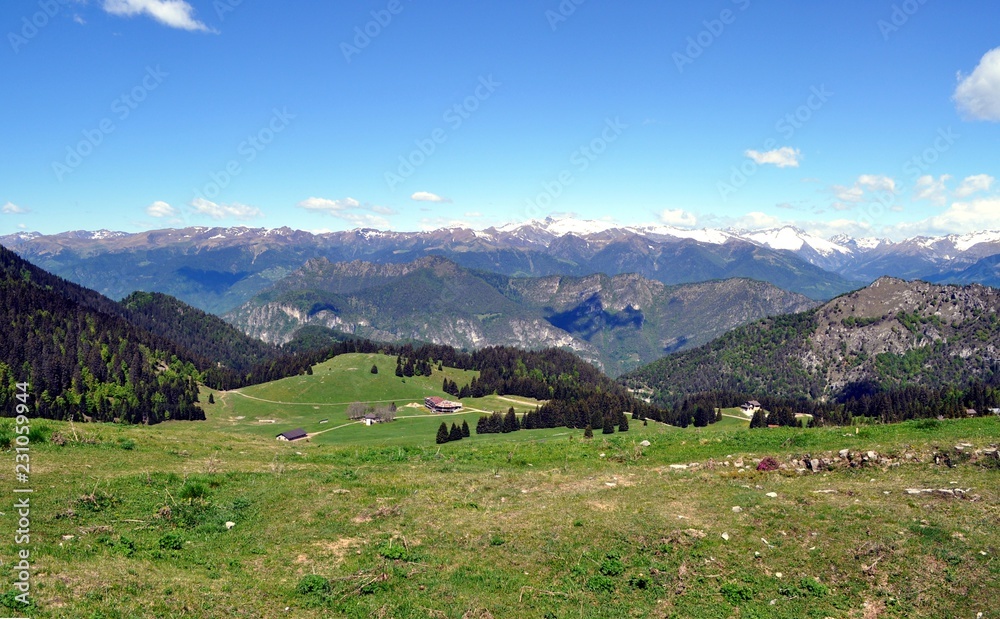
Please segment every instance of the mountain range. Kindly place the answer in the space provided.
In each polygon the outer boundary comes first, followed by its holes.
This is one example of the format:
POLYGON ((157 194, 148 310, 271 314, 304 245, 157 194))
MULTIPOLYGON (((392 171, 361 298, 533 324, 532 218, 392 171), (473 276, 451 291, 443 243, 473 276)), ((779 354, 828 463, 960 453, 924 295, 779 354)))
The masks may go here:
POLYGON ((1000 378, 1000 290, 982 286, 941 286, 923 282, 911 282, 885 277, 865 288, 803 313, 765 319, 734 330, 707 345, 662 359, 622 378, 634 388, 651 389, 657 398, 665 401, 684 394, 713 391, 765 394, 789 398, 828 400, 916 385, 931 388, 965 385, 976 379, 986 382, 1000 378))
POLYGON ((364 229, 316 234, 287 228, 268 229, 195 227, 132 233, 101 231, 46 235, 23 233, 0 237, 0 243, 42 268, 118 300, 135 290, 168 293, 198 308, 218 314, 233 310, 315 257, 337 262, 360 260, 382 264, 407 263, 428 255, 447 257, 463 267, 515 276, 584 275, 636 273, 668 285, 738 277, 765 281, 816 300, 827 300, 886 276, 946 283, 996 283, 996 256, 1000 255, 1000 231, 932 238, 921 237, 895 242, 885 239, 838 237, 823 239, 791 227, 762 230, 688 230, 662 225, 621 227, 605 222, 550 218, 482 230, 451 228, 409 233, 364 229))
POLYGON ((406 264, 381 264, 359 261, 333 264, 324 258, 310 260, 306 265, 224 317, 246 333, 273 344, 286 344, 303 326, 320 326, 379 341, 415 340, 471 349, 500 345, 534 349, 548 347, 569 348, 614 376, 670 353, 703 343, 737 326, 767 316, 804 310, 815 305, 810 299, 763 282, 738 278, 672 286, 634 274, 614 275, 515 277, 465 268, 448 259, 430 255, 406 264))

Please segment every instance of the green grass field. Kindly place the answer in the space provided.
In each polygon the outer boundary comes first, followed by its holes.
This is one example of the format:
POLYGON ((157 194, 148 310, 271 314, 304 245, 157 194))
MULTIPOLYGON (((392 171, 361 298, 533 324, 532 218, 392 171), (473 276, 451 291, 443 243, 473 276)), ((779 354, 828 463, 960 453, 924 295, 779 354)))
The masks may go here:
MULTIPOLYGON (((993 617, 1000 606, 999 465, 967 454, 999 441, 1000 419, 988 418, 853 428, 748 430, 739 418, 698 430, 634 422, 629 432, 583 439, 582 432, 561 429, 480 436, 438 446, 433 435, 442 417, 424 415, 370 428, 355 424, 291 444, 274 441, 275 433, 298 424, 312 432, 344 422, 344 401, 373 400, 417 401, 440 388, 441 376, 400 382, 387 363, 376 378, 361 359, 339 358, 317 367, 315 374, 240 391, 264 400, 309 402, 290 407, 218 392, 207 422, 171 422, 148 428, 39 422, 51 437, 31 450, 31 594, 37 606, 19 609, 10 594, 0 597, 0 615, 38 618, 321 617, 541 617, 814 618, 993 617), (835 456, 840 449, 887 454, 895 465, 836 468, 819 473, 735 471, 738 459, 835 456), (909 488, 969 488, 963 498, 905 492, 909 488), (934 452, 948 453, 952 466, 932 462, 934 452), (255 417, 280 420, 263 429, 255 417)), ((0 508, 0 556, 7 568, 13 560, 16 511, 0 508)), ((13 489, 14 453, 6 451, 2 482, 13 489)), ((485 411, 511 403, 495 398, 476 403, 485 411)))
POLYGON ((440 422, 461 424, 464 419, 473 428, 481 415, 495 411, 504 412, 513 406, 519 414, 533 409, 541 403, 527 398, 491 396, 465 399, 463 412, 456 414, 433 414, 424 407, 423 400, 428 396, 452 397, 440 390, 445 377, 463 386, 479 373, 446 368, 442 371, 434 370, 431 377, 398 377, 394 375, 395 357, 374 354, 350 354, 337 357, 314 367, 313 376, 298 376, 230 392, 204 391, 202 399, 210 419, 208 425, 218 430, 274 437, 287 430, 301 428, 313 435, 309 442, 321 444, 405 444, 421 436, 433 440, 440 422), (374 406, 398 405, 396 422, 367 427, 348 419, 346 412, 352 402, 370 403, 374 406), (373 363, 380 369, 378 375, 370 372, 373 363), (207 404, 209 394, 213 395, 216 404, 207 404))

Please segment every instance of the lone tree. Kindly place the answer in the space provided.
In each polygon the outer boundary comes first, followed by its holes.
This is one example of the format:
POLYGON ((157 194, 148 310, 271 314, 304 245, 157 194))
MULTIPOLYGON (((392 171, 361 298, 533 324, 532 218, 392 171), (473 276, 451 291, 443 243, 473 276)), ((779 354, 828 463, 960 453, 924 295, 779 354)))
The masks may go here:
POLYGON ((442 422, 437 432, 436 441, 437 444, 443 444, 449 442, 449 432, 446 423, 442 422))
POLYGON ((466 420, 463 420, 463 423, 461 427, 461 432, 463 437, 469 437, 471 436, 470 429, 466 420))
POLYGON ((215 395, 210 393, 208 400, 208 403, 211 404, 215 404, 214 396, 215 395))
POLYGON ((585 439, 592 439, 594 435, 593 434, 593 430, 590 424, 588 424, 585 429, 584 436, 585 439))
POLYGON ((377 365, 373 364, 373 365, 370 370, 371 374, 378 374, 378 370, 377 365))

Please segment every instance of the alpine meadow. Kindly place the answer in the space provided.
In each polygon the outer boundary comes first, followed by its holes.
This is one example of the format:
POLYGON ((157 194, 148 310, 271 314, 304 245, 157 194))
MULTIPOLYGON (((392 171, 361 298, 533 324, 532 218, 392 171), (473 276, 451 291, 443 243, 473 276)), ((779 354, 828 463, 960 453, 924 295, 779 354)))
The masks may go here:
POLYGON ((1000 142, 1000 7, 988 2, 849 1, 833 4, 732 0, 611 3, 559 0, 427 6, 406 1, 247 3, 240 0, 39 0, 2 4, 7 122, 0 153, 0 616, 23 619, 427 619, 1000 619, 1000 187, 995 145, 1000 142))

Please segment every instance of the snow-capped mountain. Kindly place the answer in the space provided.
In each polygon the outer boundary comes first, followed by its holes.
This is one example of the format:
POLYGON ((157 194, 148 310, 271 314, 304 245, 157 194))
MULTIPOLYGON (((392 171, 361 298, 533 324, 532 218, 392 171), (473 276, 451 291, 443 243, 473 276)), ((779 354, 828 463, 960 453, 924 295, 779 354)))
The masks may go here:
POLYGON ((444 256, 467 268, 513 276, 586 275, 634 273, 671 285, 737 277, 756 279, 820 300, 851 291, 886 275, 909 279, 968 282, 995 272, 994 261, 971 267, 1000 253, 1000 231, 931 238, 921 237, 898 242, 883 239, 840 237, 825 239, 793 227, 758 230, 684 229, 660 224, 619 226, 610 222, 553 217, 485 229, 447 228, 418 232, 400 232, 369 229, 314 233, 289 228, 195 227, 138 232, 76 231, 53 235, 23 232, 0 238, 1 243, 43 268, 112 297, 121 297, 137 289, 169 293, 207 311, 227 311, 315 257, 337 262, 363 260, 381 264, 409 262, 428 255, 444 256))

